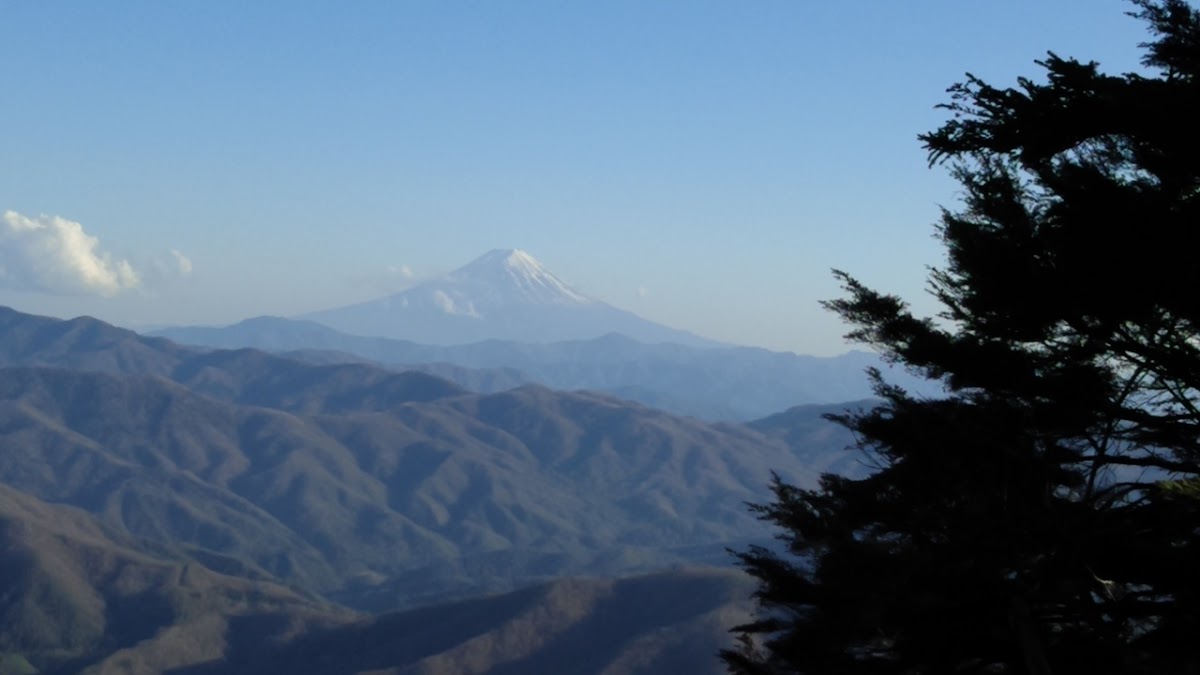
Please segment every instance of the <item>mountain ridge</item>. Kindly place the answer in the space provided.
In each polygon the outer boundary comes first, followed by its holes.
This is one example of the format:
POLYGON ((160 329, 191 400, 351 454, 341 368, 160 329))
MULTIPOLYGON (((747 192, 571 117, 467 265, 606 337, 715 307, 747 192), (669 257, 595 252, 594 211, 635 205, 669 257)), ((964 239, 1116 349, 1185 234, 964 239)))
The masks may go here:
MULTIPOLYGON (((873 388, 866 374, 867 367, 878 367, 890 381, 917 393, 933 394, 937 388, 867 352, 854 351, 835 357, 813 357, 749 347, 698 348, 674 343, 645 344, 620 333, 607 333, 591 339, 544 343, 525 343, 493 339, 462 345, 439 346, 386 338, 351 335, 317 323, 274 317, 256 317, 222 328, 201 327, 165 329, 154 333, 185 344, 224 348, 251 347, 273 350, 323 349, 322 362, 329 363, 364 358, 392 368, 422 368, 464 383, 510 386, 530 381, 563 390, 589 389, 609 393, 672 412, 713 421, 749 421, 804 404, 827 404, 872 397, 873 388), (432 364, 452 364, 477 370, 473 373, 457 372, 445 366, 434 368, 432 364)), ((491 393, 497 389, 482 389, 480 393, 491 393)))
MULTIPOLYGON (((0 479, 45 498, 85 507, 142 536, 169 540, 225 569, 297 582, 326 592, 343 587, 361 573, 392 575, 397 592, 438 589, 490 588, 501 579, 537 579, 552 572, 648 571, 667 561, 711 561, 733 537, 763 535, 741 502, 763 497, 773 468, 802 483, 815 480, 782 443, 743 426, 705 424, 596 392, 557 392, 531 385, 483 396, 422 373, 395 373, 365 364, 315 366, 254 350, 194 351, 87 320, 91 341, 75 340, 93 370, 63 369, 45 363, 80 361, 77 355, 24 349, 22 359, 7 358, 0 383, 0 427, 10 448, 0 479), (434 554, 402 561, 371 548, 375 543, 434 554), (347 547, 346 534, 357 529, 374 534, 347 547), (115 362, 105 350, 116 350, 137 358, 115 362), (365 569, 346 565, 350 559, 366 562, 365 569)), ((19 332, 73 333, 80 323, 27 316, 19 332)))

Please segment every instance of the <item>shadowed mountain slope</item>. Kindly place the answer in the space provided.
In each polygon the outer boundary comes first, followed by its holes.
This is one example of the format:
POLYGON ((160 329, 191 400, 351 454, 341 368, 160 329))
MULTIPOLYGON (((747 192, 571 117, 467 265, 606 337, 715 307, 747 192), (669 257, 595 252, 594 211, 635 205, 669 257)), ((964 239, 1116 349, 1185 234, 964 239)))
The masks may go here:
POLYGON ((9 672, 39 672, 45 675, 155 673, 182 675, 228 675, 274 672, 298 675, 347 675, 353 673, 526 673, 530 672, 635 674, 667 672, 720 673, 714 650, 730 627, 747 619, 751 581, 734 570, 690 569, 617 580, 564 579, 498 596, 364 618, 276 585, 217 574, 196 561, 164 554, 152 544, 111 530, 80 509, 50 504, 0 484, 0 656, 9 672))
POLYGON ((300 675, 347 675, 370 672, 418 675, 488 673, 499 675, 531 673, 631 675, 661 673, 717 674, 724 671, 713 650, 726 639, 727 630, 748 617, 750 581, 732 570, 686 570, 618 580, 561 580, 503 595, 382 616, 366 621, 314 632, 274 650, 263 650, 252 642, 238 639, 235 632, 226 660, 170 671, 175 675, 237 675, 272 672, 300 675))
MULTIPOLYGON (((46 673, 161 672, 174 667, 218 657, 223 653, 229 619, 238 616, 271 616, 293 626, 326 626, 351 620, 352 615, 274 584, 231 577, 215 573, 193 560, 150 554, 139 541, 103 526, 82 510, 50 504, 0 484, 0 651, 13 662, 19 659, 46 673), (130 660, 121 654, 137 651, 136 668, 115 667, 130 660)), ((257 630, 252 637, 262 641, 271 635, 257 630)))
POLYGON ((773 415, 746 423, 747 427, 785 444, 792 449, 794 456, 816 474, 831 473, 851 477, 862 477, 875 470, 863 453, 853 448, 853 439, 846 429, 825 419, 825 415, 840 415, 850 412, 866 411, 876 406, 881 399, 862 399, 864 400, 828 405, 809 405, 797 406, 773 415), (835 452, 837 443, 841 443, 846 452, 835 452))

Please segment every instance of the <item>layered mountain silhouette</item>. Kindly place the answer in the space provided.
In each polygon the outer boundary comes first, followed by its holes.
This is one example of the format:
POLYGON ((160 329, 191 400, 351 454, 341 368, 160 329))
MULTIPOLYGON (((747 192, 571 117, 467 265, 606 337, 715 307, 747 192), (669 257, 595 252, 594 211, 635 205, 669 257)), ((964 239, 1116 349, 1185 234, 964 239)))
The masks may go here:
POLYGON ((769 542, 770 532, 745 509, 744 502, 765 500, 771 470, 810 485, 825 453, 838 454, 851 439, 829 425, 795 435, 821 411, 774 421, 762 429, 683 418, 598 392, 560 392, 533 385, 483 395, 427 373, 393 371, 366 363, 316 364, 250 349, 207 351, 149 338, 86 317, 65 321, 0 310, 0 585, 0 672, 286 672, 523 672, 544 667, 557 672, 703 672, 688 655, 740 619, 729 576, 678 572, 648 582, 603 580, 687 565, 729 565, 724 547, 769 542), (478 603, 467 598, 508 591, 516 594, 478 603), (571 654, 590 655, 571 671, 571 654), (580 575, 603 579, 562 581, 580 575))
POLYGON ((429 401, 345 395, 286 394, 269 409, 270 396, 258 391, 254 407, 216 400, 160 378, 37 368, 8 368, 0 384, 0 437, 8 448, 0 480, 44 500, 84 508, 113 528, 172 545, 221 569, 298 585, 356 605, 380 608, 417 601, 416 588, 431 598, 511 587, 514 583, 567 574, 639 572, 673 562, 720 562, 723 545, 768 535, 742 504, 762 497, 773 468, 795 479, 812 479, 783 446, 743 427, 713 427, 598 395, 559 393, 533 386, 493 395, 452 395, 429 401), (386 603, 354 597, 358 590, 395 595, 386 603), (362 590, 362 579, 387 579, 362 590))
POLYGON ((220 574, 195 561, 147 549, 146 543, 108 529, 82 510, 48 503, 0 484, 0 650, 0 672, 58 674, 173 673, 177 675, 225 675, 278 672, 300 675, 341 675, 364 672, 455 673, 597 673, 722 672, 711 646, 722 642, 729 627, 747 618, 751 580, 732 570, 686 569, 618 580, 559 580, 502 595, 371 617, 353 613, 273 583, 220 574))
POLYGON ((377 300, 307 314, 298 318, 311 320, 350 334, 403 339, 434 345, 464 344, 492 339, 537 343, 585 339, 616 332, 647 343, 671 342, 696 346, 716 346, 716 342, 653 322, 590 297, 570 287, 523 250, 497 248, 449 274, 377 300))
POLYGON ((837 357, 813 357, 746 347, 701 348, 671 343, 646 344, 615 332, 592 339, 542 344, 492 340, 466 345, 436 346, 398 340, 350 335, 317 323, 273 317, 258 317, 225 327, 179 327, 156 332, 180 343, 217 348, 253 348, 290 353, 295 358, 325 363, 373 361, 399 369, 418 369, 448 378, 472 390, 489 393, 532 381, 556 389, 601 391, 675 413, 715 421, 748 421, 799 405, 829 404, 866 398, 873 394, 866 371, 870 366, 884 370, 887 380, 917 393, 935 388, 901 369, 891 368, 875 355, 857 350, 837 357))
POLYGON ((348 673, 399 673, 426 675, 472 673, 523 675, 530 673, 631 675, 635 674, 686 673, 690 675, 717 675, 725 671, 712 648, 727 641, 728 628, 749 618, 747 598, 753 589, 749 579, 733 570, 687 569, 616 580, 596 579, 555 581, 507 594, 381 616, 369 620, 317 630, 265 650, 259 641, 235 634, 226 658, 177 671, 179 675, 218 675, 276 673, 344 675, 348 673))

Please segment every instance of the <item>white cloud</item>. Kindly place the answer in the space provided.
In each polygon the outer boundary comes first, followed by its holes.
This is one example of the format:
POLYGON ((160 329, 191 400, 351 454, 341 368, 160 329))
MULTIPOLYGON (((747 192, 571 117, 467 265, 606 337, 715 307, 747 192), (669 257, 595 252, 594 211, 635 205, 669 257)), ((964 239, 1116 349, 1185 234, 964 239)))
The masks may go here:
POLYGON ((640 298, 645 298, 650 294, 649 289, 645 287, 639 287, 636 291, 636 295, 640 298))
POLYGON ((185 277, 191 275, 193 268, 193 263, 188 257, 178 250, 172 248, 171 253, 175 260, 178 275, 185 277))
POLYGON ((39 291, 58 294, 113 296, 139 287, 141 282, 138 274, 126 259, 114 259, 110 253, 99 248, 99 239, 85 232, 80 223, 56 216, 42 215, 32 219, 9 209, 0 218, 0 286, 14 289, 39 291))
POLYGON ((115 258, 111 253, 101 248, 97 237, 86 232, 80 223, 62 217, 42 215, 32 218, 8 209, 0 217, 0 288, 5 288, 61 295, 94 295, 110 297, 129 291, 156 287, 176 279, 189 276, 193 270, 192 260, 179 250, 171 249, 169 255, 140 256, 136 267, 127 260, 115 258))
POLYGON ((349 282, 354 285, 367 288, 376 293, 392 294, 411 287, 416 276, 412 268, 407 264, 391 264, 350 277, 349 282))
POLYGON ((194 267, 192 260, 182 252, 176 249, 170 249, 168 254, 162 254, 142 255, 137 258, 136 270, 141 281, 140 288, 145 291, 153 291, 166 287, 180 279, 188 277, 192 274, 194 267))
POLYGON ((437 307, 447 314, 466 316, 477 318, 480 316, 474 306, 473 302, 468 300, 465 304, 461 304, 448 294, 441 290, 435 290, 432 295, 432 300, 437 307))

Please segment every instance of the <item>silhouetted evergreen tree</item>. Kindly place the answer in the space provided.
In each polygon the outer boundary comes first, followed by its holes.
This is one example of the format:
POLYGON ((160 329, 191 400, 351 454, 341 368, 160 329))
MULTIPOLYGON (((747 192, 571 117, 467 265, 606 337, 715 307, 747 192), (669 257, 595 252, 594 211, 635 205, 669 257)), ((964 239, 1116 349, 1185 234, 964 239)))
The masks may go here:
POLYGON ((930 288, 945 310, 938 320, 916 318, 899 298, 874 292, 839 271, 848 295, 826 304, 855 327, 850 337, 871 344, 896 361, 947 384, 945 399, 918 399, 876 380, 884 403, 870 411, 836 418, 857 433, 862 451, 880 468, 862 481, 826 475, 815 490, 775 482, 775 502, 756 508, 781 528, 790 556, 756 547, 738 554, 744 567, 760 581, 761 620, 742 628, 742 646, 722 655, 736 673, 1159 673, 1200 672, 1200 240, 1200 13, 1180 0, 1141 0, 1132 15, 1147 22, 1154 38, 1144 46, 1146 74, 1104 75, 1096 65, 1050 55, 1039 63, 1048 78, 999 90, 973 77, 951 89, 950 121, 921 138, 933 163, 948 162, 964 193, 962 210, 944 212, 938 231, 949 253, 947 266, 932 273, 930 288))

